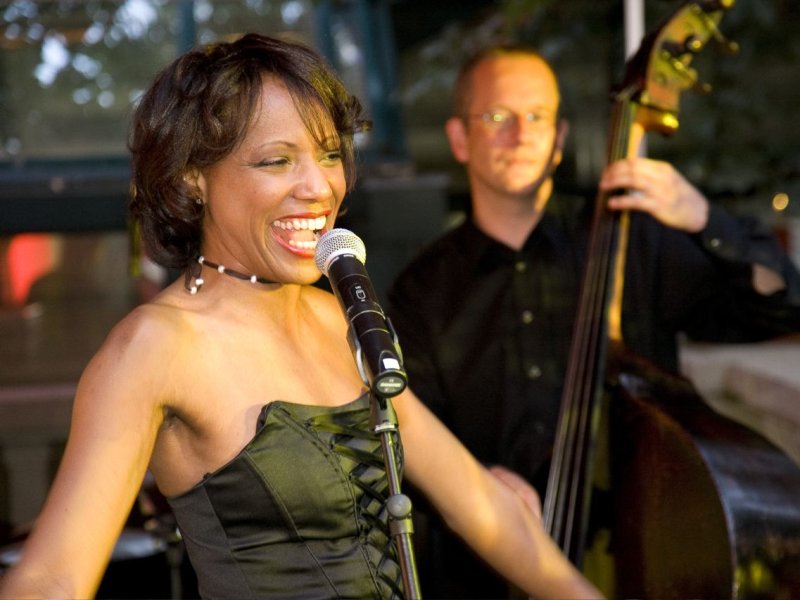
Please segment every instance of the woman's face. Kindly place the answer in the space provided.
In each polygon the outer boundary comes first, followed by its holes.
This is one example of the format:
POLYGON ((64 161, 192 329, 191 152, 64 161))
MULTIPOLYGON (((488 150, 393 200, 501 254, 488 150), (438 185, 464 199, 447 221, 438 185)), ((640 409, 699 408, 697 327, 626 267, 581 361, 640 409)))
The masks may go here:
POLYGON ((199 173, 197 182, 205 203, 202 252, 210 260, 246 273, 253 273, 274 281, 297 283, 313 283, 321 276, 314 262, 317 236, 332 227, 346 190, 346 184, 338 137, 331 123, 325 148, 320 146, 306 128, 286 87, 275 77, 264 77, 261 101, 243 141, 230 155, 199 173))

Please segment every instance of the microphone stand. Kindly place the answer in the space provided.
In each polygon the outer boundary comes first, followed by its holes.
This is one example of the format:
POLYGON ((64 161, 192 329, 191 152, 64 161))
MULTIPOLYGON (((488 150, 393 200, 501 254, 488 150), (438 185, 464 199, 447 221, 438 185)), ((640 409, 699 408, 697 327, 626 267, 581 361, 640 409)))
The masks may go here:
POLYGON ((319 238, 315 258, 318 269, 328 277, 335 295, 348 320, 348 339, 360 377, 370 391, 370 425, 376 435, 380 435, 389 492, 386 505, 390 533, 396 544, 406 597, 411 600, 419 600, 421 595, 411 538, 413 530, 411 499, 400 492, 400 476, 397 466, 395 444, 400 438, 396 414, 390 399, 406 389, 407 378, 402 366, 402 356, 395 330, 375 299, 376 295, 364 268, 366 254, 363 243, 355 234, 346 230, 332 229, 319 238), (367 346, 367 352, 362 345, 362 338, 367 346))
POLYGON ((380 434, 389 488, 389 495, 387 501, 387 510, 389 514, 389 530, 397 544, 400 565, 407 598, 413 600, 421 599, 421 594, 411 536, 413 532, 412 511, 412 503, 409 497, 400 491, 400 478, 397 467, 396 456, 395 436, 399 436, 396 414, 392 405, 390 397, 373 392, 370 395, 370 424, 376 434, 380 434))

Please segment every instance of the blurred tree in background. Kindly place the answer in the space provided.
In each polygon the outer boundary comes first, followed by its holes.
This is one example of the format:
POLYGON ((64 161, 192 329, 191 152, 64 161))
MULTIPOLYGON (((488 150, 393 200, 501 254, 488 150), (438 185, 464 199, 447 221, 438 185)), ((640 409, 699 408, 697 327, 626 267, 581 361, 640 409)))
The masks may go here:
MULTIPOLYGON (((450 92, 458 64, 479 47, 498 41, 523 41, 535 45, 553 63, 560 77, 571 133, 560 178, 580 187, 592 187, 604 160, 610 89, 622 76, 624 61, 623 0, 463 0, 457 3, 403 0, 0 0, 0 166, 43 158, 124 158, 127 123, 131 105, 156 70, 195 41, 205 42, 246 31, 292 35, 334 55, 337 68, 363 64, 365 55, 387 51, 358 31, 358 23, 323 18, 333 12, 359 14, 384 8, 391 15, 396 61, 398 75, 386 78, 399 88, 378 92, 394 96, 387 106, 400 106, 404 124, 396 148, 407 149, 407 161, 416 172, 449 172, 455 194, 465 190, 462 172, 450 157, 441 126, 449 113, 450 92)), ((711 196, 737 199, 742 210, 769 212, 772 197, 781 191, 794 200, 785 213, 800 215, 800 126, 797 108, 800 104, 800 37, 800 4, 795 0, 737 0, 720 24, 720 30, 742 48, 738 55, 728 55, 712 43, 693 61, 702 79, 714 87, 709 95, 684 94, 681 101, 681 127, 670 140, 649 136, 649 155, 670 159, 711 196)), ((682 5, 677 0, 644 0, 647 31, 682 5)), ((362 94, 374 94, 376 73, 353 68, 343 76, 362 94)))

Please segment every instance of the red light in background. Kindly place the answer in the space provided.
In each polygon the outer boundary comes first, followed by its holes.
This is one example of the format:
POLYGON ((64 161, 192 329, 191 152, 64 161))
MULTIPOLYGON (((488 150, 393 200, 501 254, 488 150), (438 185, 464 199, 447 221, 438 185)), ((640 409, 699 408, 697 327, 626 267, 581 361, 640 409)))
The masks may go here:
POLYGON ((22 305, 26 302, 32 285, 43 275, 52 270, 55 261, 52 235, 39 233, 27 233, 13 236, 8 246, 6 259, 11 298, 15 305, 22 305))

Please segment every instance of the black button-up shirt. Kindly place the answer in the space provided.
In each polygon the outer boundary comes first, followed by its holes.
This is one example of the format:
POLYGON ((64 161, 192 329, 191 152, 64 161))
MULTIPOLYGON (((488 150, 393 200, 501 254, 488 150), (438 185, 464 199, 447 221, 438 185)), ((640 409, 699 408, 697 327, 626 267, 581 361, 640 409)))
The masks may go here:
MULTIPOLYGON (((537 483, 543 495, 541 467, 546 464, 554 437, 580 285, 591 209, 582 199, 555 197, 520 251, 515 251, 485 235, 468 220, 423 250, 403 271, 389 291, 388 311, 399 337, 411 388, 483 463, 505 465, 537 483)), ((773 237, 755 221, 735 218, 712 204, 707 228, 700 234, 692 235, 663 227, 644 213, 632 214, 623 306, 623 333, 627 348, 668 370, 677 371, 677 335, 682 332, 695 339, 710 341, 753 341, 800 329, 800 277, 773 237), (752 265, 756 261, 784 275, 788 289, 767 298, 752 290, 752 265)))

